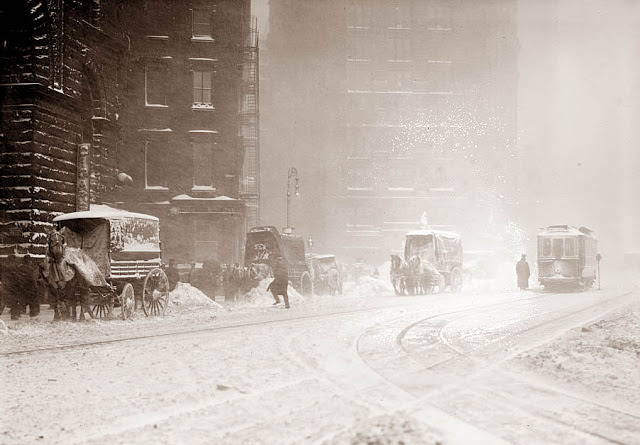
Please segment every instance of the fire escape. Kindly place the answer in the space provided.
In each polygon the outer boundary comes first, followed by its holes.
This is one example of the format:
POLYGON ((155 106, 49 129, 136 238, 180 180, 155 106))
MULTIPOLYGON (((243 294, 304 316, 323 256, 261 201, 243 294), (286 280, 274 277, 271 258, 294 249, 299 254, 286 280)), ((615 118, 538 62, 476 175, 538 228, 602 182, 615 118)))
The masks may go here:
POLYGON ((240 198, 245 202, 247 211, 246 216, 246 224, 250 227, 259 225, 260 157, 259 144, 259 56, 257 21, 254 17, 249 31, 243 53, 243 69, 242 102, 240 114, 240 132, 244 153, 244 158, 240 183, 240 198))

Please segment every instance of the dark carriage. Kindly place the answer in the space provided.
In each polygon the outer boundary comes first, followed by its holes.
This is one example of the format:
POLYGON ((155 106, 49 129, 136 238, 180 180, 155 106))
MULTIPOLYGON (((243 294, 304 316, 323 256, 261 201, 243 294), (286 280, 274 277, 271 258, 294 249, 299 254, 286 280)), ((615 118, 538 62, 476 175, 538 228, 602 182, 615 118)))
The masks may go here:
POLYGON ((245 266, 249 268, 256 264, 270 264, 271 258, 275 255, 281 255, 287 260, 289 280, 294 288, 303 295, 308 296, 313 294, 313 283, 309 265, 306 260, 304 238, 289 231, 281 233, 273 226, 260 226, 251 228, 247 234, 245 249, 245 266))
POLYGON ((538 281, 546 288, 577 288, 584 289, 592 287, 596 279, 598 254, 597 249, 597 239, 593 231, 585 227, 576 227, 565 225, 554 225, 539 229, 537 236, 537 253, 538 281))
POLYGON ((54 218, 69 253, 65 257, 84 281, 89 290, 90 315, 100 317, 110 314, 114 305, 120 305, 122 318, 131 318, 139 301, 145 315, 164 315, 169 302, 169 283, 162 266, 159 232, 159 220, 154 216, 122 210, 103 205, 92 205, 91 210, 69 213, 54 218))

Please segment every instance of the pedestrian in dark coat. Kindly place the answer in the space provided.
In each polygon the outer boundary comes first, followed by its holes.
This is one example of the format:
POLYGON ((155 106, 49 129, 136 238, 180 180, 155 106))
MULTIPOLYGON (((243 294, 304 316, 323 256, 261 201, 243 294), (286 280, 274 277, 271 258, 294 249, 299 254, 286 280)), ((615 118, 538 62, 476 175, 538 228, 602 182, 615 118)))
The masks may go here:
POLYGON ((517 262, 516 267, 517 279, 518 287, 521 289, 528 289, 530 273, 530 269, 528 264, 526 260, 526 255, 522 254, 520 261, 517 262))
POLYGON ((180 280, 179 272, 175 264, 174 259, 170 259, 168 265, 166 269, 166 274, 168 279, 170 291, 173 291, 180 280))
POLYGON ((286 308, 290 308, 287 290, 288 286, 288 265, 286 260, 283 256, 279 255, 274 258, 272 266, 274 276, 274 280, 269 285, 267 289, 271 292, 275 300, 274 305, 280 304, 279 294, 283 296, 286 308))

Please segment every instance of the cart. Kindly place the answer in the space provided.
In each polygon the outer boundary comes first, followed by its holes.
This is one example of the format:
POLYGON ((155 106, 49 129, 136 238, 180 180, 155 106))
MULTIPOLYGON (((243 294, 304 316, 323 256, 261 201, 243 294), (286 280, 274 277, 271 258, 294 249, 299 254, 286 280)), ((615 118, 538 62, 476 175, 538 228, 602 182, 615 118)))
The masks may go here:
POLYGON ((74 268, 89 287, 90 316, 101 318, 111 314, 114 306, 119 304, 123 320, 131 318, 137 307, 141 306, 145 316, 164 315, 169 303, 169 283, 162 266, 159 232, 159 220, 154 216, 122 210, 103 205, 92 205, 89 211, 74 212, 57 216, 53 221, 58 224, 59 233, 63 235, 65 244, 69 251, 75 252, 74 268))

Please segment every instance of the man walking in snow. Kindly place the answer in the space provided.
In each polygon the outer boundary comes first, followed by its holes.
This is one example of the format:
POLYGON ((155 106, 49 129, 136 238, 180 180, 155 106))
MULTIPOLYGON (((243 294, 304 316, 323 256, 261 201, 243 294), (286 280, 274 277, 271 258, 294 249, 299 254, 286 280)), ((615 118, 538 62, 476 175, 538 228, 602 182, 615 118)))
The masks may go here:
POLYGON ((530 269, 528 264, 526 260, 526 255, 522 253, 520 261, 517 262, 516 267, 517 279, 518 287, 523 290, 528 288, 528 283, 530 275, 530 269))
POLYGON ((285 308, 290 308, 287 290, 288 284, 288 267, 286 259, 283 256, 279 255, 274 258, 272 266, 274 276, 274 280, 268 286, 267 290, 271 292, 275 300, 274 305, 280 304, 279 294, 283 296, 285 304, 285 308))

